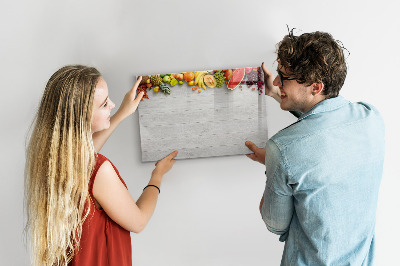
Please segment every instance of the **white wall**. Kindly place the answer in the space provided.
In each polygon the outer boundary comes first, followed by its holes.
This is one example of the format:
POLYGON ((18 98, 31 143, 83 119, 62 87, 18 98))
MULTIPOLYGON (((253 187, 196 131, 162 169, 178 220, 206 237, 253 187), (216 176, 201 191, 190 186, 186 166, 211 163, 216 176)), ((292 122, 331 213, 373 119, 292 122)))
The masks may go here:
MULTIPOLYGON (((399 94, 399 36, 400 23, 397 1, 388 0, 376 1, 246 1, 121 1, 47 1, 43 0, 29 1, 14 0, 0 2, 0 61, 2 121, 0 142, 1 179, 0 260, 2 265, 29 265, 29 257, 22 233, 24 223, 23 204, 23 178, 25 138, 45 85, 51 74, 63 65, 77 63, 95 65, 103 74, 110 89, 110 95, 114 102, 120 103, 126 91, 131 88, 134 76, 142 74, 233 67, 258 66, 263 61, 274 70, 275 45, 287 32, 286 25, 300 29, 299 33, 318 30, 330 32, 350 51, 348 77, 341 94, 352 101, 365 101, 373 104, 382 112, 387 128, 386 138, 387 146, 386 159, 378 206, 376 233, 378 244, 379 265, 393 265, 397 259, 399 234, 397 221, 400 202, 396 195, 399 185, 399 118, 395 109, 399 94)), ((157 209, 147 228, 139 235, 132 234, 134 265, 278 265, 283 248, 276 235, 268 232, 258 213, 258 204, 264 188, 264 168, 242 156, 184 160, 178 161, 171 172, 165 177, 157 209)), ((137 198, 148 180, 153 167, 152 163, 141 164, 138 119, 137 114, 124 122, 102 150, 118 167, 133 196, 137 198)), ((268 101, 270 132, 274 133, 293 121, 292 116, 281 111, 275 102, 268 101)))

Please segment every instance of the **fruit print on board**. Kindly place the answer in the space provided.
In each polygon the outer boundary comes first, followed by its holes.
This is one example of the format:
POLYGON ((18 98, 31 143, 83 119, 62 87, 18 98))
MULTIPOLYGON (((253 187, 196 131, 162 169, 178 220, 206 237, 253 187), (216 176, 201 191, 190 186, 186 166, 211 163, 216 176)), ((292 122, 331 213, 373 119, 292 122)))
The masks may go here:
MULTIPOLYGON (((160 91, 167 95, 172 94, 174 90, 173 87, 178 84, 184 88, 186 86, 194 91, 201 92, 201 90, 226 88, 230 90, 235 90, 239 85, 240 91, 247 87, 253 92, 256 88, 260 96, 262 94, 264 86, 263 75, 262 71, 260 67, 247 67, 243 68, 234 68, 219 70, 210 70, 174 73, 162 74, 144 75, 140 84, 142 89, 152 90, 156 93, 160 91), (242 84, 247 85, 247 86, 243 88, 242 84)), ((147 99, 149 97, 143 97, 147 99)))
POLYGON ((244 77, 245 73, 245 69, 243 68, 238 68, 233 72, 231 77, 227 85, 228 89, 233 90, 240 84, 244 77))

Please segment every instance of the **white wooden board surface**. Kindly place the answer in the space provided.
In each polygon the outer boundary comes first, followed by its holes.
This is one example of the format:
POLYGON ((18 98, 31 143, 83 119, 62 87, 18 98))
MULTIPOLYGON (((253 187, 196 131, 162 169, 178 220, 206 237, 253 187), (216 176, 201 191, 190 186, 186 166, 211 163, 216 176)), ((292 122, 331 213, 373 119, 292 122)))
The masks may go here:
POLYGON ((185 83, 181 85, 169 86, 172 90, 170 95, 161 92, 156 93, 152 90, 148 92, 149 99, 144 99, 139 106, 139 117, 142 158, 143 162, 160 160, 174 150, 178 150, 177 159, 247 154, 251 151, 244 144, 246 140, 250 140, 260 147, 264 147, 268 138, 265 95, 257 90, 256 84, 249 88, 244 84, 234 90, 228 90, 225 84, 222 88, 209 88, 198 93, 198 90, 194 91, 185 83))

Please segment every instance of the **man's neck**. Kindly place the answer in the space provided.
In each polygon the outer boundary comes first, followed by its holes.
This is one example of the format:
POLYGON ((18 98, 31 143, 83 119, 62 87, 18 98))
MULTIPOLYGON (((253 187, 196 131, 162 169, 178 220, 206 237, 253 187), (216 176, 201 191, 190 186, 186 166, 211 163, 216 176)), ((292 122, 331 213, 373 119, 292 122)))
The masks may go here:
POLYGON ((310 104, 307 104, 306 110, 302 110, 300 111, 304 113, 306 112, 313 108, 316 105, 325 100, 326 100, 326 96, 324 95, 319 94, 312 97, 314 98, 308 103, 310 104))

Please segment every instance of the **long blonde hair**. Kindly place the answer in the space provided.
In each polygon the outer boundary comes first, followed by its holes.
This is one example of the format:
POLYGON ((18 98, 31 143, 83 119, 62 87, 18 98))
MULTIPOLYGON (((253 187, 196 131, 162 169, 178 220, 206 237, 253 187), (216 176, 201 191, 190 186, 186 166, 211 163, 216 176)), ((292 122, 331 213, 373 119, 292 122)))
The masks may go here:
POLYGON ((94 93, 100 74, 95 68, 77 65, 63 67, 53 74, 47 84, 33 125, 33 129, 27 149, 25 173, 25 202, 27 217, 26 231, 30 233, 30 239, 33 265, 67 265, 74 255, 74 251, 78 248, 82 231, 82 225, 90 211, 89 204, 84 203, 89 199, 88 184, 95 161, 95 152, 93 146, 90 127, 91 122, 94 93))

